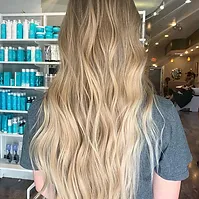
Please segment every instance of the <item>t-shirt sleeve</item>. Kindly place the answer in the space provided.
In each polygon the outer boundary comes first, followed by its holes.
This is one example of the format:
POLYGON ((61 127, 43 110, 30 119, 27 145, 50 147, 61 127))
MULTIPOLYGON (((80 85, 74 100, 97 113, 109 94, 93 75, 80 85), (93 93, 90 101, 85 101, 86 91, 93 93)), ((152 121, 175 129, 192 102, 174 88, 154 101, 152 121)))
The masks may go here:
POLYGON ((177 181, 181 181, 187 178, 188 178, 189 174, 188 166, 191 161, 192 161, 192 157, 190 151, 187 141, 184 129, 183 128, 179 115, 174 106, 171 107, 169 115, 171 120, 165 121, 169 123, 169 128, 166 129, 170 131, 171 132, 164 132, 163 139, 163 143, 166 141, 166 146, 164 143, 163 146, 162 153, 159 162, 159 166, 156 170, 159 176, 166 180, 177 181))
POLYGON ((39 98, 32 104, 29 111, 28 112, 27 121, 26 123, 25 130, 23 138, 22 152, 21 156, 20 165, 24 168, 29 170, 33 170, 31 162, 29 153, 30 145, 31 141, 33 137, 37 131, 38 127, 38 121, 39 117, 41 117, 39 113, 39 110, 42 102, 42 98, 39 98))

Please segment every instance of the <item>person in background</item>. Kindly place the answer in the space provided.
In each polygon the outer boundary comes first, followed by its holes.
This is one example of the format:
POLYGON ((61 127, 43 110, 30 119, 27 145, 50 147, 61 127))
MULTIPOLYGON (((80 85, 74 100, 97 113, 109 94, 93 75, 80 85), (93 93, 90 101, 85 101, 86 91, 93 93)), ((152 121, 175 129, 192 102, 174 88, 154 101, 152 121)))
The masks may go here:
POLYGON ((190 72, 187 73, 187 76, 185 81, 186 81, 185 87, 194 88, 195 88, 195 77, 196 77, 195 73, 194 73, 190 71, 190 72))
POLYGON ((166 77, 164 83, 164 96, 166 99, 170 99, 172 97, 173 91, 170 87, 169 89, 169 82, 171 81, 170 77, 166 77))
POLYGON ((183 128, 176 109, 170 101, 155 95, 151 84, 148 79, 146 67, 147 57, 143 45, 140 41, 141 19, 133 0, 69 0, 67 11, 62 24, 59 39, 59 45, 61 57, 61 64, 56 76, 45 95, 33 103, 28 114, 28 120, 23 140, 23 146, 21 164, 24 168, 33 169, 36 188, 38 192, 47 198, 56 199, 178 199, 180 190, 181 181, 189 177, 188 165, 192 159, 183 128))

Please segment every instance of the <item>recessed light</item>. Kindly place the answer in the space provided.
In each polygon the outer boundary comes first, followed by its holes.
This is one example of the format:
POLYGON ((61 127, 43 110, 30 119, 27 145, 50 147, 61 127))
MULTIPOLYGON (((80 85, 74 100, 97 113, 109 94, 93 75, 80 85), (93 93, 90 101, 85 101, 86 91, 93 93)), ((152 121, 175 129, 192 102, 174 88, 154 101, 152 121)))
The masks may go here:
POLYGON ((148 50, 150 49, 146 49, 146 52, 150 51, 148 50))
POLYGON ((185 50, 185 54, 188 54, 190 52, 186 51, 185 50))
POLYGON ((170 35, 165 35, 165 38, 168 38, 169 36, 170 35))
POLYGON ((165 5, 164 1, 163 3, 160 7, 161 10, 164 10, 165 6, 165 5))
POLYGON ((174 28, 177 24, 175 20, 171 23, 172 28, 173 26, 174 28))
POLYGON ((156 16, 157 16, 157 12, 154 12, 153 15, 156 16))
POLYGON ((199 46, 196 46, 196 49, 199 49, 199 46))
POLYGON ((159 45, 159 42, 156 42, 155 45, 159 45))
POLYGON ((191 49, 191 52, 195 51, 193 50, 195 49, 191 49))
POLYGON ((187 4, 193 2, 190 0, 186 0, 185 3, 187 4))
POLYGON ((184 54, 180 54, 181 58, 183 55, 184 54))

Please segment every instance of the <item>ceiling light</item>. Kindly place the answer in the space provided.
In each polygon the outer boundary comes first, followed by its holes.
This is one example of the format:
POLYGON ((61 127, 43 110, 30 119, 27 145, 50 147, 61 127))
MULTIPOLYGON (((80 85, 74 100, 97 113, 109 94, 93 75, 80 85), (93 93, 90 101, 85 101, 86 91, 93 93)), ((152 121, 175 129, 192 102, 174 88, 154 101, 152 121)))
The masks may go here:
POLYGON ((171 26, 175 27, 177 24, 176 19, 174 18, 171 24, 171 26))
POLYGON ((165 35, 165 38, 168 38, 169 36, 170 35, 165 35))
POLYGON ((163 3, 160 7, 161 10, 164 10, 165 6, 165 5, 164 1, 163 3))
POLYGON ((157 64, 153 64, 153 67, 157 67, 157 64))
POLYGON ((156 42, 155 45, 159 45, 159 42, 156 42))
POLYGON ((190 52, 186 51, 185 50, 185 54, 188 54, 190 52))
POLYGON ((199 49, 199 46, 196 46, 196 49, 199 49))
POLYGON ((171 26, 175 27, 177 24, 176 22, 173 22, 172 21, 171 26))
POLYGON ((195 49, 191 49, 191 52, 195 51, 193 50, 195 49))
POLYGON ((147 25, 147 30, 151 30, 152 26, 153 25, 149 22, 147 25))
POLYGON ((180 54, 181 58, 183 55, 184 54, 180 54))
POLYGON ((188 56, 187 61, 190 62, 191 60, 190 56, 189 58, 188 56))
POLYGON ((190 0, 186 0, 185 3, 187 4, 193 2, 190 0))
POLYGON ((156 16, 157 16, 157 12, 154 12, 153 15, 156 16))
POLYGON ((150 49, 146 49, 146 52, 150 51, 148 50, 150 49))
POLYGON ((171 63, 175 62, 174 61, 174 59, 171 59, 171 63))

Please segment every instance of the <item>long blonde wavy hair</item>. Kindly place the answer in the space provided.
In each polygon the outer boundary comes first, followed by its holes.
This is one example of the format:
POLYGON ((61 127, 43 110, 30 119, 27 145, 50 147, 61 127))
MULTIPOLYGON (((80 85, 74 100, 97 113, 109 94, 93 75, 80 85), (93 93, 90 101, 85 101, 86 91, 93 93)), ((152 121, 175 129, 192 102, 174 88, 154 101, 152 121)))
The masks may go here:
POLYGON ((140 159, 144 144, 148 147, 151 170, 152 176, 155 163, 158 156, 157 143, 158 132, 152 118, 152 109, 155 99, 152 87, 148 80, 145 67, 146 63, 146 55, 143 47, 139 40, 141 19, 132 0, 70 0, 65 17, 62 24, 59 40, 61 59, 61 64, 56 77, 45 96, 41 107, 42 113, 42 123, 31 143, 31 154, 32 160, 38 169, 43 171, 45 180, 44 188, 51 184, 55 187, 57 199, 125 199, 136 198, 136 193, 138 188, 140 171, 140 159))

